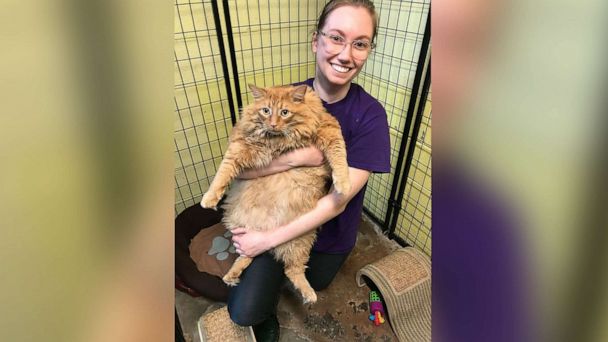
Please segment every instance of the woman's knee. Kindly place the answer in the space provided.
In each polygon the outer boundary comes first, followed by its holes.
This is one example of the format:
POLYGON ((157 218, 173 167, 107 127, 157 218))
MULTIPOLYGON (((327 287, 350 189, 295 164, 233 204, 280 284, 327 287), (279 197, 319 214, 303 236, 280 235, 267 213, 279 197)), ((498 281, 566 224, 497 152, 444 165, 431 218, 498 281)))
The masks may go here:
POLYGON ((265 253, 256 257, 251 264, 244 271, 241 275, 239 285, 231 289, 228 301, 228 309, 231 319, 237 324, 243 326, 248 326, 260 323, 276 312, 276 307, 278 303, 280 290, 284 280, 283 265, 275 260, 273 256, 269 253, 265 253))
POLYGON ((337 275, 340 269, 350 253, 340 254, 334 254, 318 253, 312 252, 310 258, 306 272, 306 277, 314 291, 320 291, 326 289, 330 285, 337 275))
POLYGON ((261 317, 260 313, 255 310, 255 308, 249 308, 245 306, 237 304, 234 304, 229 301, 227 307, 231 320, 236 324, 240 326, 251 326, 259 323, 265 319, 265 317, 261 317))
POLYGON ((321 291, 327 288, 331 283, 333 279, 333 277, 332 277, 328 279, 324 279, 314 278, 309 280, 309 282, 312 288, 316 291, 321 291))

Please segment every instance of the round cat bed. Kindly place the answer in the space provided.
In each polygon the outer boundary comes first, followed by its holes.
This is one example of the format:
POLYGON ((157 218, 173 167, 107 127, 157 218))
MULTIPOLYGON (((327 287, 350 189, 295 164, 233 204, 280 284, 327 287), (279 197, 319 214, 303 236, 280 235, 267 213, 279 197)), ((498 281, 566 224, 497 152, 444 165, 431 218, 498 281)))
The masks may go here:
POLYGON ((222 217, 222 210, 215 211, 210 209, 204 209, 197 203, 181 212, 175 219, 175 258, 176 288, 181 290, 185 289, 188 294, 195 296, 201 295, 204 297, 215 301, 226 302, 229 291, 229 287, 223 283, 221 277, 211 271, 205 272, 198 269, 197 264, 192 258, 190 248, 192 240, 207 227, 212 227, 220 222, 222 217), (179 278, 179 287, 177 278, 179 278))
POLYGON ((400 341, 410 341, 414 342, 425 341, 431 341, 431 263, 427 256, 414 248, 408 247, 397 250, 372 264, 366 265, 356 273, 357 284, 361 287, 366 285, 366 278, 370 280, 378 289, 385 302, 390 325, 400 341))

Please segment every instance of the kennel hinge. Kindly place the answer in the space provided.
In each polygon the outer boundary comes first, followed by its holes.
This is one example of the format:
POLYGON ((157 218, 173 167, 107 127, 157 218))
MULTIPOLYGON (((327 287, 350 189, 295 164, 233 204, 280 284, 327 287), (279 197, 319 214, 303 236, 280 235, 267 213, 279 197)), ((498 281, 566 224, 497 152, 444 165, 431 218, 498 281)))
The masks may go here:
POLYGON ((397 211, 402 209, 402 208, 399 202, 393 199, 391 199, 389 203, 392 208, 397 210, 397 211))

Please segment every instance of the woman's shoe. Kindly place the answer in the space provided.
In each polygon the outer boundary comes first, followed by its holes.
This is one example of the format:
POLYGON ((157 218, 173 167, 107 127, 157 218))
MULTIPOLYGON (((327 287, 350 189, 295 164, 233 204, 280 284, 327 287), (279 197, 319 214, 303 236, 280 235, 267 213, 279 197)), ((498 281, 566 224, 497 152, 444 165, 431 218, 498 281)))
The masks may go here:
POLYGON ((261 323, 253 326, 254 334, 257 342, 278 342, 280 334, 280 326, 276 315, 273 315, 261 323))

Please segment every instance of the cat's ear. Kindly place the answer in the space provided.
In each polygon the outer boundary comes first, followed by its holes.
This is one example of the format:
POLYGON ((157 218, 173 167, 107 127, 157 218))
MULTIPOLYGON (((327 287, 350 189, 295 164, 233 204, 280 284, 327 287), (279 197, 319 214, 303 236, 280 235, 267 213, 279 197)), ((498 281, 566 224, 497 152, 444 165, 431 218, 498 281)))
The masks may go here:
POLYGON ((256 87, 255 85, 251 84, 249 84, 249 88, 251 89, 254 99, 257 100, 265 96, 266 92, 265 89, 256 87))
POLYGON ((294 102, 302 102, 306 93, 308 86, 306 85, 300 85, 293 90, 292 97, 294 102))

